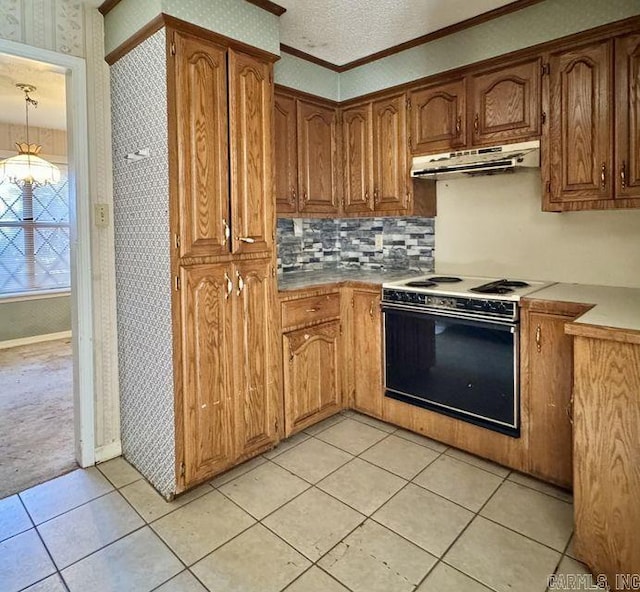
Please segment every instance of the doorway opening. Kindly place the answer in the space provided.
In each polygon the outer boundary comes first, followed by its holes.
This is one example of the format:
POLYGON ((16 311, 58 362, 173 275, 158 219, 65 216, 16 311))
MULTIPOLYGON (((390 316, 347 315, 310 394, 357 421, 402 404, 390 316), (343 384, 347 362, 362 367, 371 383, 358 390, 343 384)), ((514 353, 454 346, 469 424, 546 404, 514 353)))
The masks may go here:
POLYGON ((94 464, 93 348, 89 232, 86 84, 84 60, 0 39, 0 233, 0 499, 75 469, 94 464), (19 154, 41 157, 49 173, 39 178, 20 168, 18 159, 3 167, 2 163, 19 154))

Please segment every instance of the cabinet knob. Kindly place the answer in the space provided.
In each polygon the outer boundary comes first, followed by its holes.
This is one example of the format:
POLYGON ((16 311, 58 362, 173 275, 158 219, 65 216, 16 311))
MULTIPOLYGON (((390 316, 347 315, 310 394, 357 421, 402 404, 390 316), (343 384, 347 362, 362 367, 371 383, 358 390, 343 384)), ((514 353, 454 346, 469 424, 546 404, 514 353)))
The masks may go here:
POLYGON ((237 241, 246 243, 251 244, 255 243, 255 239, 254 239, 250 237, 245 237, 237 236, 236 239, 237 241))
POLYGON ((603 162, 601 166, 601 185, 602 189, 606 189, 606 174, 607 170, 606 163, 603 162))
POLYGON ((477 135, 479 131, 479 114, 476 113, 475 115, 474 122, 474 130, 477 135))
POLYGON ((297 193, 295 187, 291 186, 291 199, 294 204, 297 198, 297 193))
POLYGON ((540 353, 542 348, 541 337, 541 327, 539 324, 536 329, 535 339, 537 352, 540 353))
POLYGON ((571 425, 573 425, 574 421, 573 413, 574 403, 574 395, 572 391, 571 396, 569 402, 565 410, 568 418, 571 425))
POLYGON ((374 188, 374 193, 373 191, 374 199, 374 203, 377 204, 379 203, 379 192, 377 188, 374 188))
POLYGON ((460 136, 462 127, 461 122, 462 119, 460 115, 459 115, 456 120, 456 128, 455 126, 457 136, 460 136))
POLYGON ((318 311, 320 309, 313 307, 315 308, 312 308, 306 309, 306 312, 309 313, 314 313, 318 311))
POLYGON ((621 183, 621 187, 624 188, 626 187, 626 160, 625 162, 623 159, 620 173, 621 183))
POLYGON ((233 284, 227 272, 225 272, 224 277, 226 281, 227 285, 227 290, 225 295, 225 299, 228 299, 232 293, 233 289, 233 284))
POLYGON ((237 296, 241 294, 243 290, 245 285, 244 280, 241 274, 236 269, 236 274, 238 282, 237 296))
POLYGON ((223 237, 224 235, 223 241, 223 245, 226 245, 227 242, 230 237, 230 228, 225 218, 222 219, 223 229, 223 237))

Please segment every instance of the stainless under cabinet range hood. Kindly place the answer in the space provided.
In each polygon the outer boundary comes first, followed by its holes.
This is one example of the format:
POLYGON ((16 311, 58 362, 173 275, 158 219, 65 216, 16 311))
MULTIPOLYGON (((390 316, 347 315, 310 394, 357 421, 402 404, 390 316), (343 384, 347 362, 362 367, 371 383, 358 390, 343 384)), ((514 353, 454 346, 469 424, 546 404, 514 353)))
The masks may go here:
POLYGON ((416 178, 435 179, 452 178, 479 175, 485 175, 516 171, 528 168, 540 168, 540 144, 538 140, 492 147, 483 147, 462 151, 414 157, 412 161, 411 176, 416 178))

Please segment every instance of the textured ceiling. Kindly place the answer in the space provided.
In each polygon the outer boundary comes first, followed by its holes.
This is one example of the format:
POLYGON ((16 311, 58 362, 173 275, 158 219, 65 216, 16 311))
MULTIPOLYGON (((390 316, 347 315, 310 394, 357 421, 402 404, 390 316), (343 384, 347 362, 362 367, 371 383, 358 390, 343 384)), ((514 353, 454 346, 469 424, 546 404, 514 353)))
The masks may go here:
POLYGON ((58 129, 66 129, 66 119, 65 76, 46 64, 0 53, 0 122, 6 123, 25 124, 25 101, 23 92, 15 87, 16 83, 25 83, 36 86, 37 90, 31 94, 32 98, 39 102, 37 108, 30 108, 29 112, 30 126, 58 129))
POLYGON ((296 0, 276 0, 288 10, 281 17, 281 43, 290 46, 336 65, 342 65, 367 56, 508 4, 515 0, 296 0))

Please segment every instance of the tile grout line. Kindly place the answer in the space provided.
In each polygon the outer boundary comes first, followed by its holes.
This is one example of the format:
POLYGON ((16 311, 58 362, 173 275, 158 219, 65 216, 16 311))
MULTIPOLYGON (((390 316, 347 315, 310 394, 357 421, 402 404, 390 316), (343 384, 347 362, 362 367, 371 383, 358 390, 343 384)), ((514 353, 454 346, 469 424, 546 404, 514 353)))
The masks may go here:
MULTIPOLYGON (((444 560, 446 556, 449 552, 480 514, 482 510, 489 502, 507 479, 510 473, 510 472, 502 477, 502 481, 474 514, 473 516, 451 543, 444 551, 429 571, 420 582, 418 586, 422 585, 432 571, 441 563, 449 566, 444 560)), ((474 578, 469 574, 460 570, 454 566, 450 566, 475 581, 477 581, 494 592, 496 592, 495 589, 474 578)))

